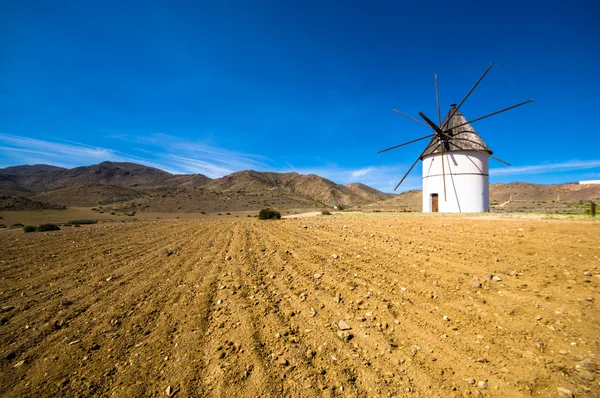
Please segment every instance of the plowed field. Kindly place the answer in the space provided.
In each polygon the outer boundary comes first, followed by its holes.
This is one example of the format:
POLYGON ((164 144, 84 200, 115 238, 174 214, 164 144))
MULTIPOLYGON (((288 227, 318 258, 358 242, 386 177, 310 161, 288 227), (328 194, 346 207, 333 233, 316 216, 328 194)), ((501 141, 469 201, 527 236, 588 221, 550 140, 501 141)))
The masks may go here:
POLYGON ((142 222, 96 225, 53 232, 28 234, 15 230, 0 232, 0 353, 1 357, 0 394, 6 396, 179 396, 272 396, 383 396, 450 397, 470 394, 495 397, 556 396, 560 387, 570 390, 577 396, 599 396, 600 328, 600 222, 374 215, 329 217, 273 221, 243 220, 142 222))

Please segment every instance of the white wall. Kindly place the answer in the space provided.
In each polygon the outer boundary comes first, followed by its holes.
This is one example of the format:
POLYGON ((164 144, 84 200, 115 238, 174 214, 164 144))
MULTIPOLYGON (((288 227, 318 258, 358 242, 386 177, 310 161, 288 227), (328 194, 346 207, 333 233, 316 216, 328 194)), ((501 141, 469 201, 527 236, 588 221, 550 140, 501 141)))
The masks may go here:
POLYGON ((485 153, 469 151, 444 152, 444 164, 446 188, 446 196, 444 196, 444 180, 442 176, 442 154, 436 154, 425 157, 422 162, 423 172, 423 213, 431 212, 431 193, 437 193, 439 212, 448 213, 464 213, 487 212, 489 207, 489 198, 488 157, 485 153))

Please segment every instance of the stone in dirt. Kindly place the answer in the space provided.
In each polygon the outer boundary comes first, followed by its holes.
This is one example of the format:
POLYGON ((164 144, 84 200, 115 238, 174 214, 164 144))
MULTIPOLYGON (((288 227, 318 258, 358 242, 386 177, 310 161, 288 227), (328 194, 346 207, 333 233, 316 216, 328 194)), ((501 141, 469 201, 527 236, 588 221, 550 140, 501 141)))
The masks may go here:
POLYGON ((558 387, 557 389, 558 395, 559 398, 573 398, 574 396, 573 392, 567 389, 562 387, 558 387))
POLYGON ((344 320, 340 320, 338 323, 338 328, 341 330, 350 330, 351 328, 344 320))
POLYGON ((477 279, 473 279, 470 283, 470 286, 477 288, 480 288, 482 286, 481 282, 477 279))
POLYGON ((497 282, 502 281, 501 277, 497 276, 495 276, 494 275, 493 280, 497 282))
POLYGON ((345 341, 349 341, 354 337, 352 333, 345 331, 340 330, 337 332, 337 336, 342 340, 345 341))
POLYGON ((316 279, 319 279, 323 276, 319 273, 317 273, 312 276, 316 279))
POLYGON ((479 381, 478 386, 479 388, 483 389, 487 389, 488 387, 488 383, 484 381, 479 381))

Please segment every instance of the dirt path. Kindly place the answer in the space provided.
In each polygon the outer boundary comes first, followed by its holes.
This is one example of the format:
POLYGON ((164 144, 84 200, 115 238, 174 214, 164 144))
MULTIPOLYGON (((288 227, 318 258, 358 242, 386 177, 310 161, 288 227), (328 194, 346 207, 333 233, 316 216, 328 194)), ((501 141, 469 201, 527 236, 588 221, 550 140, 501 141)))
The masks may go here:
POLYGON ((365 215, 358 217, 303 219, 260 222, 256 220, 174 221, 89 226, 48 233, 25 234, 16 230, 0 233, 1 362, 0 389, 2 396, 271 396, 390 396, 449 397, 470 394, 499 397, 554 396, 560 386, 580 396, 600 396, 598 365, 600 352, 600 248, 595 237, 600 236, 598 223, 532 220, 503 220, 365 215), (339 329, 345 321, 352 329, 339 329))

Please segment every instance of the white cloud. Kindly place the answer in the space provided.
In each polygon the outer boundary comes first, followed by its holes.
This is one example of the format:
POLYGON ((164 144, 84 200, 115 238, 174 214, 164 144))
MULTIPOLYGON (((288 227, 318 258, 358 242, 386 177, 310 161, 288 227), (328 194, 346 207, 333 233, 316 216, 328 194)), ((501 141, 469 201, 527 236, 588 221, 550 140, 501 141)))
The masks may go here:
POLYGON ((490 174, 494 176, 520 174, 528 175, 533 174, 539 174, 563 171, 586 169, 590 169, 600 167, 600 160, 590 160, 588 161, 569 161, 560 163, 556 163, 533 165, 490 169, 490 174))
POLYGON ((376 170, 372 167, 367 167, 365 168, 353 171, 350 175, 354 178, 364 176, 371 172, 371 171, 376 170))

